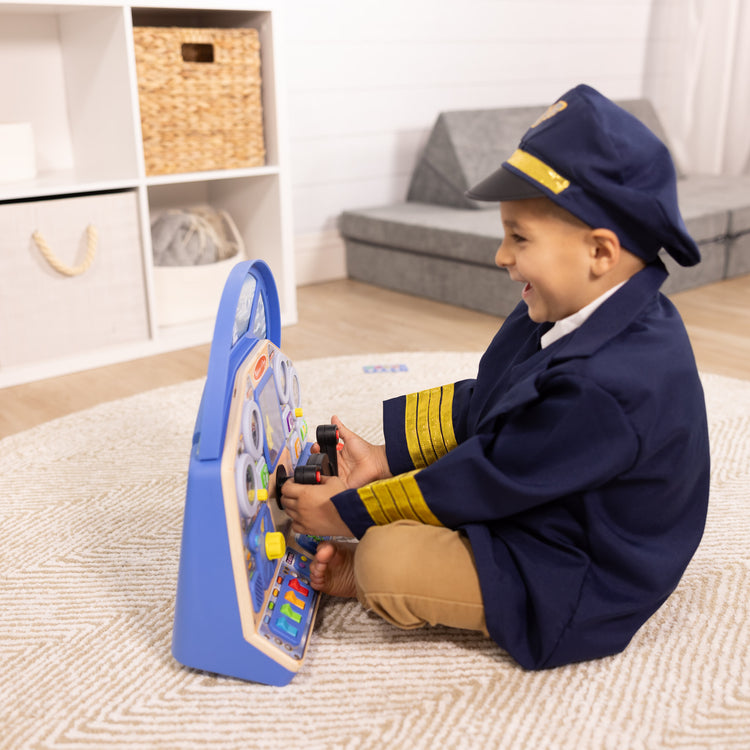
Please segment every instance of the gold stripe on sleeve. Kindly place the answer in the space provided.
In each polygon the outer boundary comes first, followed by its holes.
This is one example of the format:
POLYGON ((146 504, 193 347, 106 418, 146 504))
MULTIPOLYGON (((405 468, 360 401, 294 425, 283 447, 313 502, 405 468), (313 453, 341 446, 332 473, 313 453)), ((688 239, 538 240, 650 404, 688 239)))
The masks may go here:
POLYGON ((437 459, 443 456, 447 453, 447 448, 442 434, 441 417, 441 405, 443 389, 439 388, 435 388, 429 391, 429 410, 428 427, 434 453, 437 459))
POLYGON ((413 514, 414 520, 418 520, 423 523, 438 526, 443 526, 428 506, 416 481, 415 474, 418 472, 411 472, 400 477, 401 484, 413 514))
POLYGON ((387 480, 373 483, 370 486, 371 491, 388 522, 391 523, 402 519, 403 517, 393 497, 391 490, 395 488, 396 483, 387 480))
POLYGON ((387 525, 389 521, 382 509, 371 488, 372 485, 367 485, 357 490, 360 498, 364 505, 366 510, 376 525, 387 525))
POLYGON ((440 421, 443 439, 447 452, 452 450, 458 446, 453 426, 453 417, 452 412, 454 393, 454 384, 446 385, 442 390, 442 397, 440 405, 440 421))
POLYGON ((433 393, 437 391, 439 395, 440 388, 422 391, 418 394, 417 432, 420 448, 426 464, 434 463, 438 458, 430 431, 430 426, 431 412, 430 405, 433 393))
POLYGON ((423 468, 435 461, 457 446, 452 418, 452 411, 454 392, 454 386, 452 384, 406 395, 405 420, 405 433, 408 451, 415 468, 423 468))
POLYGON ((417 431, 418 426, 417 419, 417 412, 419 393, 414 393, 406 396, 405 419, 405 433, 408 451, 415 468, 423 468, 427 465, 420 447, 417 431))
POLYGON ((378 481, 359 489, 358 494, 374 523, 378 525, 383 525, 403 519, 416 521, 421 523, 439 526, 443 525, 429 508, 416 481, 415 476, 419 471, 414 471, 406 474, 383 480, 378 481))

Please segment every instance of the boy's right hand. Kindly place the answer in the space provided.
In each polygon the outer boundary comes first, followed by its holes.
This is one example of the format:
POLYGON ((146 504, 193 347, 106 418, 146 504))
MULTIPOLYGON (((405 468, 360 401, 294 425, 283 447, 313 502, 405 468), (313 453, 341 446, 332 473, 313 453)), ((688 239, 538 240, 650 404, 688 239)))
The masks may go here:
POLYGON ((392 476, 388 466, 384 445, 375 445, 368 442, 350 430, 334 415, 330 422, 338 428, 339 436, 343 442, 343 446, 338 454, 338 475, 349 489, 355 489, 374 481, 392 476))

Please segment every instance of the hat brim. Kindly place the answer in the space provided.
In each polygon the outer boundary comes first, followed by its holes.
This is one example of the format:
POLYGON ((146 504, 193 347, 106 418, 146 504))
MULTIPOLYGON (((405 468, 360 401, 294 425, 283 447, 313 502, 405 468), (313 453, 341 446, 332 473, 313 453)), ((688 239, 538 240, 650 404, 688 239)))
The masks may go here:
POLYGON ((542 197, 546 194, 540 189, 521 177, 501 166, 500 168, 464 193, 469 198, 481 201, 491 201, 495 202, 519 200, 542 197))

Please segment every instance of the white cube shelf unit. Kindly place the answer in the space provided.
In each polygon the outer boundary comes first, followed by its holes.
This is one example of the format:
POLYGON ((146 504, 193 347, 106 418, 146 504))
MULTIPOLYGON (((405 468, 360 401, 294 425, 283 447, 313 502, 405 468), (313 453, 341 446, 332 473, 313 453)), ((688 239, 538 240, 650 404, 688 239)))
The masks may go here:
MULTIPOLYGON (((227 267, 207 269, 204 282, 199 271, 183 285, 178 281, 163 298, 152 255, 150 221, 158 210, 204 204, 228 211, 238 228, 249 258, 263 258, 270 266, 278 286, 283 326, 296 322, 297 316, 284 117, 280 101, 279 11, 276 2, 148 1, 132 6, 110 1, 44 2, 20 1, 0 5, 0 123, 30 123, 34 134, 36 178, 3 180, 0 148, 0 222, 44 222, 48 204, 88 197, 98 209, 97 197, 131 192, 133 199, 105 205, 129 206, 132 213, 100 228, 98 253, 130 254, 128 268, 136 287, 117 302, 132 307, 123 318, 132 321, 124 332, 111 305, 96 305, 107 293, 108 283, 101 270, 95 291, 87 272, 75 278, 62 278, 45 263, 31 234, 38 229, 62 260, 72 265, 85 253, 86 226, 65 226, 67 211, 56 210, 53 226, 23 226, 20 239, 0 245, 0 387, 208 342, 212 337, 214 317, 227 267), (145 170, 133 35, 134 26, 156 26, 257 29, 260 43, 265 166, 153 176, 145 170), (18 299, 19 288, 28 294, 37 324, 29 330, 26 313, 8 300, 18 299), (92 311, 80 320, 55 314, 68 297, 75 307, 92 311), (107 319, 97 335, 70 330, 102 314, 107 319), (46 339, 70 337, 70 346, 48 346, 46 339), (33 346, 16 344, 27 335, 39 339, 33 346), (44 285, 35 283, 36 273, 46 274, 44 285), (78 246, 62 248, 63 240, 78 246)), ((70 212, 71 221, 81 222, 80 212, 70 212)))

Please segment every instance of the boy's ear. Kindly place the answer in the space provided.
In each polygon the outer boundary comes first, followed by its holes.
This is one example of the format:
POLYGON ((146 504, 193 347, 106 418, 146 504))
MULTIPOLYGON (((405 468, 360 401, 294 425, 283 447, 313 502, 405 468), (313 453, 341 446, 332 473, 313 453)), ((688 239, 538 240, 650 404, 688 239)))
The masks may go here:
POLYGON ((591 235, 592 243, 591 247, 592 273, 596 276, 601 276, 605 274, 618 264, 623 249, 616 233, 606 228, 596 228, 591 231, 591 235))

